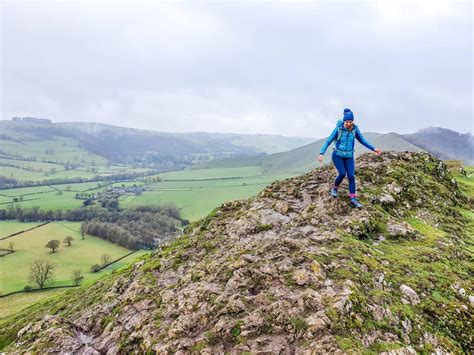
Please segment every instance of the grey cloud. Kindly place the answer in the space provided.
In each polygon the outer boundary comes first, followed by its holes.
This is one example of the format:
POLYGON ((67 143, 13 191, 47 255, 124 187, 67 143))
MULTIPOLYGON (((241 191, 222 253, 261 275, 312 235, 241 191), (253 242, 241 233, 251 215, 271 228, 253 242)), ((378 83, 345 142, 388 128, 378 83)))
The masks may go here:
POLYGON ((234 3, 119 3, 103 2, 48 3, 2 2, 2 118, 25 115, 49 117, 57 121, 95 121, 167 131, 193 131, 267 133, 321 137, 327 134, 344 107, 352 108, 361 127, 366 131, 407 133, 429 126, 442 126, 463 132, 472 131, 472 7, 471 2, 417 3, 409 7, 407 2, 387 8, 382 2, 338 3, 323 2, 311 3, 252 2, 234 3))

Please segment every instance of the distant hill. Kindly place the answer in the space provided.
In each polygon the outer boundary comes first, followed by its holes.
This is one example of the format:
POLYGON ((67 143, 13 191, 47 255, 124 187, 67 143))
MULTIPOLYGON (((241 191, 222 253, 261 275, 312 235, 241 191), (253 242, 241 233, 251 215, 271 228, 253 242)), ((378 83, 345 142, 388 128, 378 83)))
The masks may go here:
POLYGON ((23 147, 27 142, 52 141, 59 139, 73 140, 76 146, 115 163, 153 165, 168 165, 184 166, 193 164, 200 161, 239 155, 262 155, 289 150, 308 143, 315 139, 304 137, 286 137, 274 135, 244 134, 229 134, 194 132, 190 133, 167 133, 138 129, 120 127, 96 123, 52 123, 44 121, 39 122, 30 119, 26 120, 15 119, 14 121, 0 121, 0 149, 4 156, 23 156, 27 158, 32 154, 25 152, 21 153, 23 147), (19 147, 14 146, 16 142, 19 147))
POLYGON ((448 159, 463 160, 468 165, 474 165, 474 136, 470 133, 462 134, 448 129, 436 127, 431 127, 421 130, 416 133, 403 135, 403 138, 409 142, 437 156, 442 159, 448 159))

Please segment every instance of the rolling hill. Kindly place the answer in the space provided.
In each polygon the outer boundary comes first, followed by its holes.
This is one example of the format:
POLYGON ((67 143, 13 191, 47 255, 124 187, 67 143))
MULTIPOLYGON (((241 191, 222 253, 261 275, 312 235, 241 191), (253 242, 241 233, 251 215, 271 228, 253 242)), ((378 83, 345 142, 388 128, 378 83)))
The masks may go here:
MULTIPOLYGON (((0 121, 0 153, 7 158, 31 158, 33 155, 41 159, 45 158, 42 152, 52 144, 51 148, 57 154, 65 143, 76 148, 76 155, 86 152, 91 155, 90 160, 107 160, 114 163, 129 164, 141 164, 145 166, 153 166, 176 165, 176 168, 192 164, 198 161, 238 155, 259 155, 289 150, 308 143, 314 140, 313 138, 295 137, 286 137, 273 135, 245 134, 229 134, 194 132, 188 133, 169 133, 122 127, 96 123, 56 123, 40 121, 0 121), (27 149, 35 144, 42 148, 27 149)), ((65 157, 59 162, 64 162, 65 157)))

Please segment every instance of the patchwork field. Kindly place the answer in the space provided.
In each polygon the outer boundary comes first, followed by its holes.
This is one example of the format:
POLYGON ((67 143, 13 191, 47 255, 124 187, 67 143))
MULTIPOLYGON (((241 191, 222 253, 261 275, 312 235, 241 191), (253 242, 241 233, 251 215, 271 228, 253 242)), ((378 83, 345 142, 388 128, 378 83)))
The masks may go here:
POLYGON ((196 170, 185 170, 162 173, 148 178, 159 177, 161 182, 146 184, 142 181, 132 181, 109 184, 105 182, 93 182, 44 186, 27 188, 0 190, 0 208, 16 205, 23 207, 31 207, 38 206, 43 209, 64 210, 78 208, 82 205, 83 200, 74 198, 77 192, 97 193, 103 190, 108 186, 129 186, 133 185, 144 186, 146 190, 141 195, 123 195, 120 200, 121 206, 126 208, 141 205, 174 203, 180 210, 183 218, 193 220, 200 218, 206 215, 216 207, 227 201, 249 197, 256 194, 273 181, 287 178, 296 175, 287 173, 275 174, 263 174, 262 169, 256 165, 247 167, 202 169, 196 170))
MULTIPOLYGON (((50 286, 68 285, 72 284, 71 275, 74 270, 80 270, 84 276, 84 281, 88 282, 98 278, 101 273, 90 273, 90 267, 94 264, 101 264, 101 256, 108 253, 112 260, 119 258, 130 252, 130 250, 96 237, 86 235, 83 241, 80 234, 80 223, 68 222, 53 222, 48 224, 5 240, 0 240, 0 248, 7 248, 10 242, 14 243, 15 252, 0 258, 0 293, 4 294, 10 292, 22 290, 28 283, 28 276, 31 263, 37 259, 44 259, 56 264, 55 277, 55 282, 50 286), (51 249, 45 247, 48 241, 56 238, 61 244, 58 251, 52 254, 51 249), (71 246, 67 246, 62 242, 67 235, 74 238, 71 246)), ((116 264, 111 269, 125 265, 128 261, 124 259, 116 264)), ((26 229, 32 224, 23 225, 19 222, 15 229, 26 229)), ((142 252, 138 252, 134 255, 139 256, 142 252)), ((15 228, 12 224, 11 229, 15 228)))
POLYGON ((3 122, 0 140, 0 176, 14 179, 18 181, 40 181, 56 179, 71 179, 76 178, 91 179, 98 175, 103 176, 120 173, 140 173, 149 171, 151 169, 108 163, 106 158, 86 150, 75 139, 50 135, 29 134, 25 132, 20 132, 7 122, 3 122))
POLYGON ((147 191, 140 195, 136 196, 128 196, 121 201, 122 206, 127 207, 132 207, 138 205, 174 203, 180 209, 182 217, 189 220, 195 220, 205 216, 216 207, 227 201, 249 197, 255 195, 273 181, 290 177, 290 174, 266 175, 256 175, 258 169, 247 169, 241 172, 237 169, 233 169, 232 173, 236 175, 233 179, 229 172, 220 171, 225 169, 208 169, 212 171, 205 172, 197 171, 193 173, 185 172, 181 175, 177 171, 173 176, 173 181, 164 181, 152 184, 147 186, 147 191), (226 178, 219 179, 217 175, 223 172, 226 178), (239 173, 243 175, 247 173, 249 177, 237 177, 239 173), (195 177, 195 180, 191 180, 190 176, 195 177), (206 180, 204 176, 208 177, 206 180))
POLYGON ((158 176, 164 180, 186 180, 209 179, 239 178, 245 177, 258 176, 263 175, 262 169, 257 166, 246 166, 242 167, 239 167, 203 169, 189 170, 175 171, 158 174, 158 176))

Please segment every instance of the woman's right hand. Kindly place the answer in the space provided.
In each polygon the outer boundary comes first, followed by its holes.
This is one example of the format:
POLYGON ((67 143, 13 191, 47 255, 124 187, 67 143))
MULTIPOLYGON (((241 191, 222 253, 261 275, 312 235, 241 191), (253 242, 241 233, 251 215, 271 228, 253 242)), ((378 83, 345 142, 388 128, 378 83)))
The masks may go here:
POLYGON ((321 162, 323 161, 323 156, 321 153, 318 158, 318 161, 321 162))

